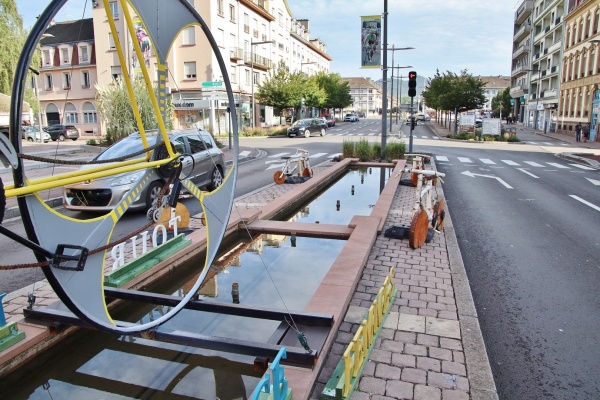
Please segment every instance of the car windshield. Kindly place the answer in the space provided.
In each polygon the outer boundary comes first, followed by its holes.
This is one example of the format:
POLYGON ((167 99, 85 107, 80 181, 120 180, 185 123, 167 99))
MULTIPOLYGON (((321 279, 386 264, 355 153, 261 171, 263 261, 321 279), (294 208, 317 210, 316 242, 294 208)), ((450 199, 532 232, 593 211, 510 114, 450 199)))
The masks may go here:
MULTIPOLYGON (((136 135, 130 136, 116 143, 97 156, 95 160, 105 160, 117 158, 125 156, 143 150, 144 148, 141 138, 137 133, 136 135)), ((156 142, 158 135, 147 135, 148 143, 149 146, 153 146, 156 142)))
POLYGON ((306 120, 306 119, 304 120, 298 120, 291 126, 307 126, 310 122, 310 120, 306 120))

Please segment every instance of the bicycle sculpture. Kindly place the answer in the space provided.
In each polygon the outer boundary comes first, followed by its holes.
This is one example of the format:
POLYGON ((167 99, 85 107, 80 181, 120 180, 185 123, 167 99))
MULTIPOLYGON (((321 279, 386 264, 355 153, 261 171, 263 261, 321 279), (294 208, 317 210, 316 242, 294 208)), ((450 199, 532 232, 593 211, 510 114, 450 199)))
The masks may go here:
POLYGON ((425 162, 430 156, 418 154, 407 154, 407 156, 413 156, 413 166, 405 168, 404 172, 411 173, 411 182, 416 177, 416 200, 414 206, 414 210, 409 230, 409 244, 412 249, 416 249, 422 246, 427 239, 430 223, 433 231, 438 232, 443 229, 445 214, 444 208, 445 204, 443 199, 438 199, 432 205, 432 192, 437 182, 437 177, 444 177, 445 174, 432 170, 424 170, 425 162))
MULTIPOLYGON (((129 92, 139 131, 145 146, 143 150, 101 165, 44 179, 27 178, 23 162, 29 155, 21 153, 20 133, 24 91, 29 67, 42 35, 67 0, 53 0, 38 18, 30 33, 17 64, 11 101, 10 128, 12 134, 9 140, 0 134, 0 162, 13 168, 14 184, 3 186, 0 180, 0 233, 32 250, 37 258, 37 263, 14 266, 5 269, 40 267, 59 298, 76 316, 98 329, 114 333, 133 333, 145 331, 164 323, 176 314, 195 296, 217 252, 231 212, 237 171, 238 137, 237 119, 232 117, 234 162, 221 186, 213 192, 201 192, 191 181, 180 175, 183 155, 177 153, 169 141, 163 117, 167 56, 175 40, 182 31, 192 25, 200 26, 218 63, 226 90, 230 108, 235 111, 235 103, 222 52, 204 21, 188 0, 163 0, 159 2, 140 0, 118 0, 123 13, 119 19, 128 35, 119 35, 109 0, 102 0, 105 20, 110 26, 124 80, 129 92), (180 190, 183 186, 199 201, 206 220, 207 255, 196 282, 185 297, 167 313, 149 322, 137 321, 115 321, 109 314, 104 296, 103 277, 107 250, 126 239, 111 242, 113 229, 140 191, 158 176, 167 182, 154 209, 167 203, 175 208, 180 190), (70 184, 111 176, 136 170, 144 171, 135 188, 108 214, 89 220, 70 218, 47 206, 41 198, 40 192, 70 184), (131 78, 139 72, 142 74, 154 108, 160 134, 156 145, 150 147, 146 138, 147 127, 142 126, 131 78), (149 38, 144 43, 152 47, 157 60, 159 95, 155 95, 148 66, 145 62, 137 62, 135 73, 125 55, 125 46, 133 46, 137 60, 144 60, 144 50, 136 39, 136 29, 142 25, 149 38), (16 197, 27 236, 22 237, 1 225, 6 199, 16 197)), ((161 212, 151 214, 153 224, 161 212)), ((147 224, 131 236, 148 228, 147 224)), ((96 8, 93 13, 101 12, 102 8, 96 8)))
POLYGON ((294 155, 281 157, 281 159, 286 160, 282 170, 277 170, 274 174, 274 180, 276 184, 284 184, 288 178, 291 178, 296 170, 299 177, 313 177, 313 171, 309 163, 309 154, 308 150, 298 149, 294 155))

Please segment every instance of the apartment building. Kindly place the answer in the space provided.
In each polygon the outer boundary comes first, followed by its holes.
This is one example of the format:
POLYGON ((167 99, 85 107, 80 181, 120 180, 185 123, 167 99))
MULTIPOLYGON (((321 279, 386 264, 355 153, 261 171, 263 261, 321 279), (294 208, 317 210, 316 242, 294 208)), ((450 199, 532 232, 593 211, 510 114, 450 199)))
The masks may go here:
POLYGON ((342 78, 342 81, 346 81, 350 90, 350 94, 352 98, 352 108, 345 111, 363 112, 369 115, 373 115, 379 113, 382 108, 382 104, 383 95, 381 86, 369 78, 359 77, 350 77, 348 78, 342 78))
POLYGON ((507 88, 511 86, 511 78, 507 76, 477 76, 485 84, 484 88, 484 92, 486 100, 481 110, 488 113, 492 111, 492 99, 498 95, 507 88))
MULTIPOLYGON (((133 77, 142 75, 141 63, 147 65, 152 82, 164 89, 164 94, 171 97, 175 113, 175 127, 203 127, 218 132, 230 131, 230 116, 227 110, 228 104, 223 80, 225 74, 229 77, 238 109, 236 115, 241 126, 277 125, 286 119, 271 108, 257 103, 252 107, 254 94, 260 84, 268 79, 270 69, 284 61, 290 71, 301 71, 310 75, 320 71, 329 72, 330 57, 325 43, 318 39, 310 38, 309 20, 294 18, 286 0, 192 0, 188 1, 202 17, 214 38, 225 64, 225 71, 220 70, 217 58, 200 26, 191 21, 181 28, 181 20, 174 20, 170 10, 161 9, 142 0, 133 0, 129 3, 146 18, 143 24, 133 7, 129 11, 135 26, 135 35, 128 35, 124 14, 118 1, 109 1, 109 11, 99 2, 93 2, 92 18, 81 21, 60 23, 48 28, 46 37, 42 40, 43 74, 38 80, 43 93, 42 104, 48 122, 74 123, 83 133, 103 135, 103 127, 96 114, 95 101, 95 85, 105 87, 126 73, 133 77), (139 61, 134 48, 134 39, 144 51, 139 61), (112 36, 107 11, 115 25, 117 37, 112 36), (117 50, 120 46, 124 52, 125 66, 121 63, 117 50)), ((164 107, 164 99, 159 99, 160 105, 164 107)))
POLYGON ((510 94, 513 99, 513 115, 518 122, 523 122, 527 113, 525 109, 529 92, 529 71, 531 70, 532 24, 531 16, 533 8, 533 0, 524 0, 515 12, 514 23, 512 60, 511 69, 511 85, 510 94))
POLYGON ((574 134, 576 124, 588 125, 590 129, 590 140, 599 141, 598 133, 600 129, 598 117, 600 112, 600 51, 598 47, 600 43, 600 3, 596 1, 570 0, 568 14, 565 19, 565 31, 564 48, 562 60, 562 72, 558 119, 558 131, 563 133, 574 134))
POLYGON ((100 133, 95 97, 96 93, 94 85, 97 80, 94 35, 92 18, 75 21, 54 23, 49 26, 40 42, 41 58, 40 74, 30 85, 37 90, 40 102, 42 125, 61 124, 75 125, 83 135, 91 135, 100 133))

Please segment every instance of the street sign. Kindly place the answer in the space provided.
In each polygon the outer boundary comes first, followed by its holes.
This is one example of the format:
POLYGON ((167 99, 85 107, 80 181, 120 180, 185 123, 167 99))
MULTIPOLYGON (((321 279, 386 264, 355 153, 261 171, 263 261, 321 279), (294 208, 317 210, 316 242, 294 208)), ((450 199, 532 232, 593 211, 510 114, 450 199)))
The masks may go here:
POLYGON ((511 98, 510 100, 510 104, 513 105, 514 105, 515 102, 514 99, 511 98))
POLYGON ((208 81, 206 82, 202 82, 201 85, 203 87, 218 87, 223 85, 223 82, 219 81, 208 81))

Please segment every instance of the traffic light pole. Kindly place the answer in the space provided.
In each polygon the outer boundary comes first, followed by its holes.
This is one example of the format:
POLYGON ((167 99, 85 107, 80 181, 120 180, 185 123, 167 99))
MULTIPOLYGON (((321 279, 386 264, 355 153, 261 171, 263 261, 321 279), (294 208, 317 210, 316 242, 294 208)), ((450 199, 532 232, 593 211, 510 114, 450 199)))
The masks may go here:
POLYGON ((411 123, 410 124, 409 146, 409 154, 414 152, 413 151, 413 130, 414 124, 416 120, 413 114, 413 105, 414 97, 411 97, 410 112, 411 123))

